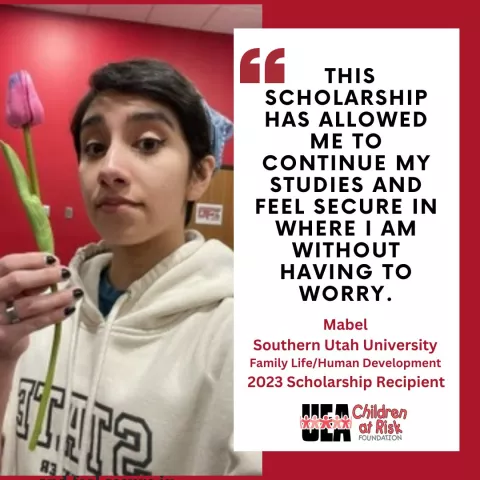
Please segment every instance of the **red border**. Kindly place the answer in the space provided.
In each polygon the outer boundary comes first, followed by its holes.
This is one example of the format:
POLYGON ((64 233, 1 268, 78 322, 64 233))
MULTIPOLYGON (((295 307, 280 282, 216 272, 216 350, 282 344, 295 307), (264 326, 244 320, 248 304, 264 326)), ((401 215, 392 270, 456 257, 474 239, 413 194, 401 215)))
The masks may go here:
MULTIPOLYGON (((357 452, 333 453, 264 453, 263 477, 268 479, 289 478, 374 479, 405 480, 445 480, 473 478, 475 470, 474 459, 480 442, 476 424, 477 412, 477 367, 480 363, 476 350, 477 339, 480 335, 480 327, 475 300, 478 295, 477 278, 476 273, 479 269, 479 256, 476 250, 476 242, 478 238, 478 218, 476 206, 477 180, 480 176, 480 162, 475 144, 478 137, 478 127, 479 97, 475 89, 480 77, 479 73, 478 50, 480 46, 480 28, 474 6, 475 2, 468 0, 441 3, 436 0, 405 0, 398 2, 345 0, 336 2, 309 2, 303 0, 282 4, 277 0, 264 0, 263 5, 263 28, 460 28, 460 150, 461 156, 460 175, 460 278, 461 350, 461 452, 435 452, 361 453, 357 452)), ((209 3, 190 0, 181 0, 173 2, 153 2, 182 4, 209 3)), ((444 421, 457 416, 459 412, 446 412, 444 421)), ((425 427, 425 444, 428 445, 428 412, 425 427)), ((231 0, 220 3, 261 3, 253 1, 244 2, 231 0)), ((135 3, 118 1, 104 1, 99 3, 135 3)), ((441 271, 441 258, 439 258, 439 271, 441 271)))
MULTIPOLYGON (((480 335, 477 310, 475 302, 478 290, 476 273, 479 268, 479 257, 476 251, 476 244, 478 228, 476 206, 477 179, 480 172, 476 146, 479 105, 479 100, 476 92, 479 70, 477 58, 480 44, 480 30, 473 7, 473 3, 461 0, 444 4, 433 0, 393 2, 389 4, 381 0, 359 2, 354 0, 332 3, 319 2, 308 6, 305 0, 295 1, 295 8, 280 9, 272 0, 263 2, 263 28, 460 28, 460 260, 460 302, 461 380, 460 403, 461 413, 460 452, 405 452, 287 453, 264 453, 264 475, 268 478, 313 478, 320 477, 344 479, 368 479, 411 480, 424 479, 445 480, 474 478, 476 469, 474 459, 480 444, 475 427, 468 420, 476 416, 477 366, 480 362, 476 354, 476 342, 480 335)), ((445 411, 445 421, 456 416, 460 413, 445 411)), ((428 412, 426 422, 425 445, 428 445, 428 412)), ((439 272, 443 260, 439 258, 439 272)))

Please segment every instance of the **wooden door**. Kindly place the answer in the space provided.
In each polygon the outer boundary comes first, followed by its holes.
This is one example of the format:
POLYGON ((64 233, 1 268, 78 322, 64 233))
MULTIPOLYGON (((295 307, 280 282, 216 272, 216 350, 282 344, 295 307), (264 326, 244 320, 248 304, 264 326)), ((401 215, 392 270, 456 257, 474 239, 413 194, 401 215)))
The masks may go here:
POLYGON ((233 226, 234 222, 233 193, 234 184, 233 177, 234 173, 233 168, 223 168, 216 172, 213 178, 208 190, 195 206, 189 228, 197 230, 203 234, 208 239, 215 238, 221 241, 233 249, 234 245, 233 226), (197 224, 197 214, 201 213, 198 206, 204 204, 213 206, 222 205, 223 209, 221 223, 220 225, 205 224, 201 218, 198 218, 199 222, 197 224))

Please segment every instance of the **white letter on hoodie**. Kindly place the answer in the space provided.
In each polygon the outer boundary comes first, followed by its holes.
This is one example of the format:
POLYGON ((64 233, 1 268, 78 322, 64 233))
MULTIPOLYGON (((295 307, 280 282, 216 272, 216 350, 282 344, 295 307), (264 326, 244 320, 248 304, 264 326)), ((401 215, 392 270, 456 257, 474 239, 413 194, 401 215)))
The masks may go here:
POLYGON ((17 425, 17 435, 18 437, 26 440, 29 435, 30 426, 28 422, 30 411, 32 407, 32 397, 35 381, 27 379, 21 379, 19 385, 18 402, 17 425))
MULTIPOLYGON (((47 407, 47 412, 43 429, 38 441, 38 446, 48 449, 53 448, 58 449, 60 436, 57 436, 56 443, 52 445, 52 425, 55 421, 53 417, 59 414, 56 412, 63 412, 64 406, 64 389, 60 389, 52 385, 49 403, 47 407)), ((44 382, 41 383, 37 383, 37 386, 34 397, 38 407, 40 403, 44 388, 44 382)))
POLYGON ((117 418, 115 422, 115 436, 124 439, 117 444, 114 449, 114 475, 153 475, 150 471, 142 470, 151 464, 152 460, 152 432, 144 420, 122 412, 117 418))
POLYGON ((71 408, 69 413, 68 432, 65 448, 66 448, 65 456, 74 462, 78 464, 82 439, 84 422, 85 422, 86 398, 75 393, 73 393, 71 399, 71 408))
POLYGON ((92 440, 90 443, 90 450, 87 459, 87 467, 89 471, 96 475, 101 475, 106 469, 103 468, 102 456, 105 457, 105 452, 102 453, 102 436, 104 432, 112 432, 113 416, 113 411, 109 408, 96 404, 94 411, 92 422, 92 440))

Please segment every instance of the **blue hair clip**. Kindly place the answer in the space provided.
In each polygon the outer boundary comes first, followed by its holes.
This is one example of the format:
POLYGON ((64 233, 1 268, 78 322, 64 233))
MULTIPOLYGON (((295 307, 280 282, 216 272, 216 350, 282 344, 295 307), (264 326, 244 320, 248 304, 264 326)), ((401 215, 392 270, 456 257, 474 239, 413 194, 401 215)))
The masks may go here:
POLYGON ((223 162, 223 153, 225 144, 233 135, 233 123, 223 115, 209 106, 203 98, 203 104, 211 125, 211 138, 212 154, 214 155, 216 164, 216 169, 220 168, 223 162))

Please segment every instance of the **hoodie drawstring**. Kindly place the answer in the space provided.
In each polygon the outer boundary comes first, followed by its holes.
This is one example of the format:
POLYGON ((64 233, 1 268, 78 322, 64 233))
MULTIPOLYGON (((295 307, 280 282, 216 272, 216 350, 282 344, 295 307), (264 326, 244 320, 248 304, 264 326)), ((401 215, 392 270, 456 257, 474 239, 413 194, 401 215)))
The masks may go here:
MULTIPOLYGON (((77 475, 86 475, 86 463, 89 446, 93 420, 93 413, 99 384, 105 361, 108 348, 108 342, 115 318, 123 305, 129 297, 128 291, 122 298, 117 301, 112 310, 105 321, 105 329, 102 340, 99 356, 94 370, 94 374, 87 402, 83 424, 81 439, 81 445, 77 475)), ((80 328, 80 321, 81 309, 76 316, 74 331, 71 338, 69 360, 67 372, 67 382, 65 402, 65 408, 61 434, 60 447, 60 451, 59 472, 63 472, 63 468, 65 457, 65 447, 68 429, 70 405, 72 394, 72 386, 74 374, 74 368, 77 351, 78 341, 78 335, 80 328)), ((107 472, 100 472, 104 474, 107 472)))
POLYGON ((100 353, 95 370, 92 386, 88 396, 84 424, 79 461, 78 472, 79 475, 86 475, 86 460, 89 444, 93 419, 93 411, 95 403, 98 386, 99 385, 108 346, 109 337, 113 322, 109 321, 106 325, 105 331, 102 339, 102 343, 100 353))
POLYGON ((78 343, 78 336, 80 328, 80 312, 77 310, 70 340, 68 363, 66 375, 66 385, 64 406, 64 410, 60 440, 59 454, 60 458, 58 466, 58 471, 60 475, 62 475, 64 462, 66 438, 67 437, 71 399, 72 393, 73 375, 78 343))

